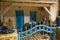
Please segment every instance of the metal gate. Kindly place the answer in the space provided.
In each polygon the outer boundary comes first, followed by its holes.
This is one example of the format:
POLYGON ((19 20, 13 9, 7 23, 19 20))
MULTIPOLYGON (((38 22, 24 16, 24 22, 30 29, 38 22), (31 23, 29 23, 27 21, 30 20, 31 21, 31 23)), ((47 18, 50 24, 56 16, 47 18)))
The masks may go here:
POLYGON ((36 36, 34 36, 34 40, 48 40, 48 36, 50 35, 50 39, 49 40, 56 40, 56 27, 49 27, 50 26, 42 25, 41 23, 40 25, 35 25, 34 27, 31 26, 31 28, 29 30, 26 29, 26 31, 22 31, 22 29, 21 29, 21 32, 18 32, 18 40, 24 40, 24 38, 27 38, 25 40, 33 40, 31 36, 34 35, 37 33, 39 34, 38 36, 37 39, 36 39, 36 36), (39 36, 42 33, 43 36, 41 36, 41 37, 39 36), (45 39, 44 39, 44 35, 45 35, 45 39), (28 37, 30 37, 30 39, 28 39, 28 37), (45 34, 46 34, 46 35, 45 34), (41 38, 42 37, 42 38, 41 38))

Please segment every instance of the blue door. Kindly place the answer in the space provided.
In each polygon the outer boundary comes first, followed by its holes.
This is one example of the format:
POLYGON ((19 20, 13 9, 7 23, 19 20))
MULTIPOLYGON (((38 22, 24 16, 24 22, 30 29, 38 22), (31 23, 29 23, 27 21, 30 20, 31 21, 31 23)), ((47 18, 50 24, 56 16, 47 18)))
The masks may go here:
POLYGON ((24 11, 16 11, 16 24, 18 30, 19 28, 19 30, 24 27, 24 11))
POLYGON ((31 11, 30 14, 30 22, 36 22, 36 11, 31 11))

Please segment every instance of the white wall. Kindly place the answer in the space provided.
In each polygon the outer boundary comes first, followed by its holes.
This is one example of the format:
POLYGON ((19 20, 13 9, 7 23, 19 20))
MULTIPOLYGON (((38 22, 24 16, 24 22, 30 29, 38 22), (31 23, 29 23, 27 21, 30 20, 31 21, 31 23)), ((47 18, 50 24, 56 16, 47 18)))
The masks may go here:
POLYGON ((16 27, 16 11, 19 10, 24 10, 24 16, 25 14, 24 19, 24 23, 29 22, 30 18, 30 13, 29 15, 30 11, 31 10, 36 11, 37 9, 38 8, 28 7, 13 7, 9 10, 8 11, 4 16, 5 20, 6 23, 8 20, 9 19, 11 19, 13 23, 13 26, 16 27))
POLYGON ((4 15, 5 19, 5 22, 7 22, 9 18, 12 20, 14 28, 15 26, 16 28, 16 11, 19 10, 24 10, 24 16, 25 14, 24 19, 24 23, 29 22, 30 18, 30 11, 37 11, 37 15, 36 20, 38 22, 42 19, 41 16, 44 15, 48 17, 48 13, 46 11, 42 13, 40 12, 42 11, 37 9, 39 8, 35 7, 12 7, 12 8, 8 10, 8 12, 4 15), (46 12, 46 13, 45 14, 45 12, 46 12))

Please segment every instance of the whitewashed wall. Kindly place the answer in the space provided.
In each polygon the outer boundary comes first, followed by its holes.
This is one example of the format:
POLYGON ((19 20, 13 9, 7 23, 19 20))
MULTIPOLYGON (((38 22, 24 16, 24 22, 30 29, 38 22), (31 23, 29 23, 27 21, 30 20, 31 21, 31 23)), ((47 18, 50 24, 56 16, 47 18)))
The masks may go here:
POLYGON ((16 27, 16 11, 19 10, 24 10, 24 16, 25 14, 24 19, 24 23, 29 22, 30 18, 30 13, 29 15, 30 11, 31 10, 36 11, 37 8, 29 7, 12 7, 12 8, 8 10, 8 11, 4 16, 5 22, 7 22, 9 18, 10 19, 11 19, 14 27, 16 27))
POLYGON ((44 13, 42 14, 40 10, 39 11, 37 7, 12 7, 12 8, 8 10, 8 12, 4 15, 5 21, 6 23, 10 17, 10 19, 11 19, 14 27, 16 27, 16 11, 19 10, 24 10, 24 16, 25 14, 24 19, 24 23, 25 23, 29 22, 30 18, 30 11, 37 11, 37 15, 36 20, 37 22, 41 20, 41 18, 40 20, 41 16, 45 14, 45 12, 46 12, 46 15, 44 15, 48 17, 48 13, 45 11, 44 13), (40 14, 41 14, 41 15, 40 16, 40 14))

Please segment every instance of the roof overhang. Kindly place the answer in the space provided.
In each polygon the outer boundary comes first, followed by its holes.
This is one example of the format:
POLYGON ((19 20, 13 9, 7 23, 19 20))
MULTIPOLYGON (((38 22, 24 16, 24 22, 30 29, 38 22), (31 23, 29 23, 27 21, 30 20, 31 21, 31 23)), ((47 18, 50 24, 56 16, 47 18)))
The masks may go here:
POLYGON ((3 0, 3 2, 18 2, 29 3, 46 3, 50 4, 57 3, 57 0, 3 0))

